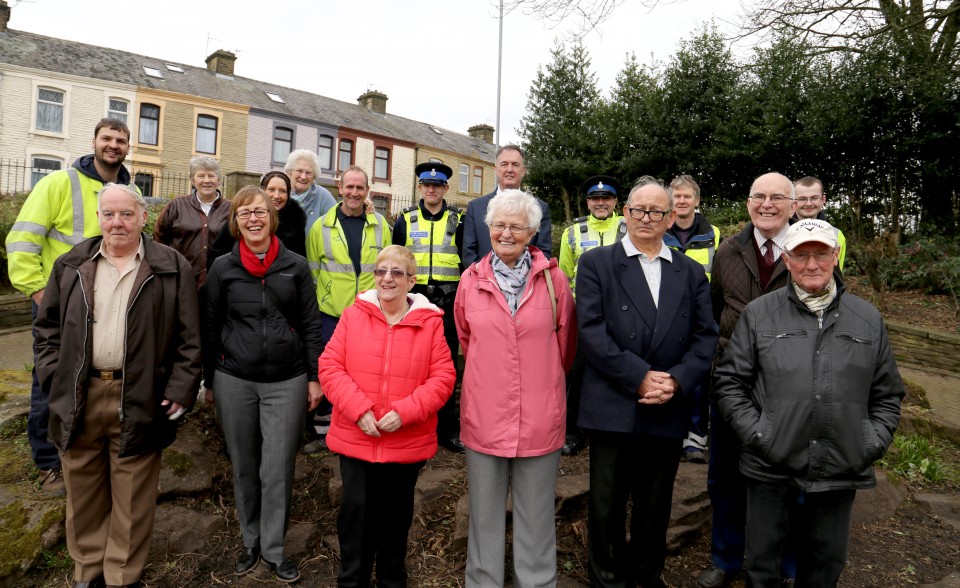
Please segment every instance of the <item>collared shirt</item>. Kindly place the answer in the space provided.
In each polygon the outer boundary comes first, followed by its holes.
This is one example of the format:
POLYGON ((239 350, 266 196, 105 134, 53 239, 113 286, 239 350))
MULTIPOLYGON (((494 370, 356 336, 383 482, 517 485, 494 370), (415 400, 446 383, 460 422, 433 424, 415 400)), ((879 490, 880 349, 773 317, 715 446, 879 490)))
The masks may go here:
MULTIPOLYGON (((772 237, 773 245, 773 255, 774 261, 778 259, 785 248, 785 244, 787 233, 789 228, 789 224, 786 224, 779 233, 772 237)), ((754 225, 753 235, 762 255, 766 253, 766 243, 768 239, 762 235, 760 231, 754 225)))
POLYGON ((661 247, 659 253, 652 258, 639 251, 628 236, 620 240, 625 252, 628 257, 637 257, 650 290, 655 306, 659 306, 659 292, 661 281, 662 270, 661 265, 661 259, 665 260, 672 263, 672 250, 661 241, 661 247))
POLYGON ((209 216, 211 210, 215 202, 220 199, 221 195, 219 190, 217 190, 215 198, 208 203, 203 201, 200 197, 198 190, 194 190, 194 195, 195 195, 202 210, 204 214, 209 216))
POLYGON ((145 254, 144 242, 141 235, 140 245, 135 255, 128 262, 126 268, 117 268, 107 259, 102 243, 94 258, 97 262, 94 286, 94 306, 92 366, 100 370, 118 370, 123 368, 126 325, 126 312, 137 272, 145 254))

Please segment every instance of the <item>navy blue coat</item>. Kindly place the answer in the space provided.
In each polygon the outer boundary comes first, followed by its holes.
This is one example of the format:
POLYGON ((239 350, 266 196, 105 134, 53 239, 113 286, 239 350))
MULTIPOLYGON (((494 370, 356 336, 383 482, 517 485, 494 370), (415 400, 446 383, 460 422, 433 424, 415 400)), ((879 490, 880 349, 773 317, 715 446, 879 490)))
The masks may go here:
POLYGON ((674 251, 672 263, 661 259, 661 282, 659 294, 659 309, 655 306, 640 262, 627 256, 620 242, 585 252, 579 260, 576 289, 576 304, 580 335, 580 352, 586 356, 586 371, 583 384, 578 424, 582 428, 614 432, 641 433, 672 438, 686 437, 696 386, 704 380, 710 368, 718 337, 718 330, 712 314, 709 286, 702 265, 674 251), (637 390, 650 369, 669 373, 679 382, 679 391, 663 405, 640 405, 637 390))

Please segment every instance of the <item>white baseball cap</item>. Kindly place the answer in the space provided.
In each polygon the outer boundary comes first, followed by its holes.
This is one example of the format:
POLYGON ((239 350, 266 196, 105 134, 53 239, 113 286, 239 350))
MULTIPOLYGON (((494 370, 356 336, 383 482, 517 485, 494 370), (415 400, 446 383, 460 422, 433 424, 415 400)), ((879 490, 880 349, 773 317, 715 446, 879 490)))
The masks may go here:
POLYGON ((791 251, 800 245, 810 242, 818 242, 826 245, 832 248, 836 248, 837 244, 837 229, 825 221, 814 219, 804 219, 795 223, 789 227, 785 243, 785 248, 789 251, 791 251))

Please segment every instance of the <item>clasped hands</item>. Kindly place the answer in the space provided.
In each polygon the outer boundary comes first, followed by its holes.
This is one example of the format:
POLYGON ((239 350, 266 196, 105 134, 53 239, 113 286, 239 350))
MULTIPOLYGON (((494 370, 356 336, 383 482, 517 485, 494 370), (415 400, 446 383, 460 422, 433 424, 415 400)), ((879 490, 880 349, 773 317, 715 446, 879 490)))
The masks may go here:
POLYGON ((639 398, 638 402, 641 404, 663 404, 667 402, 671 399, 678 388, 678 382, 669 373, 660 371, 650 370, 646 374, 637 391, 639 398))
POLYGON ((378 421, 374 417, 372 410, 367 410, 358 420, 356 424, 366 435, 373 437, 381 437, 380 431, 389 432, 396 432, 401 426, 401 418, 395 410, 392 410, 387 413, 378 421))

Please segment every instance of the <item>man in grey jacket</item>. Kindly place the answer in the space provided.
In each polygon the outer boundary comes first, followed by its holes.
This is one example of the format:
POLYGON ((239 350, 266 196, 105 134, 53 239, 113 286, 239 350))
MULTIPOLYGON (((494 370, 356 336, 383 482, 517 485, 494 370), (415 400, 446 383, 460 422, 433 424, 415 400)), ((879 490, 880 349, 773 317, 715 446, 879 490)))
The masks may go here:
POLYGON ((835 586, 846 560, 851 512, 856 491, 876 486, 872 464, 884 454, 898 425, 903 388, 881 315, 871 304, 845 291, 841 276, 836 272, 839 251, 835 229, 823 220, 803 219, 789 228, 783 257, 792 283, 747 304, 717 369, 713 395, 723 416, 741 440, 740 471, 748 479, 745 568, 749 584, 755 588, 779 586, 780 553, 788 538, 797 550, 797 586, 835 586))

